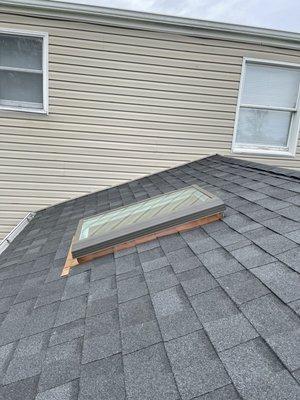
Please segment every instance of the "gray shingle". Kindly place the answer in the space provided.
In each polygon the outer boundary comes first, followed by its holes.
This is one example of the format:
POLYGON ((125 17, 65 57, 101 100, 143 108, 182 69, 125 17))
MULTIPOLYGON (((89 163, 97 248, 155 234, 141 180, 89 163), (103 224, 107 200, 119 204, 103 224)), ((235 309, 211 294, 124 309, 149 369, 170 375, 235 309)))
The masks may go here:
POLYGON ((227 251, 231 252, 238 249, 251 245, 252 243, 249 239, 245 238, 243 239, 245 240, 234 243, 227 246, 224 246, 224 247, 227 251))
POLYGON ((290 203, 294 204, 296 206, 300 206, 300 196, 298 193, 298 195, 287 198, 286 201, 288 201, 290 203))
POLYGON ((248 217, 244 215, 239 213, 240 214, 235 214, 224 218, 224 222, 232 228, 238 232, 241 233, 255 229, 259 228, 261 226, 248 217))
POLYGON ((172 263, 172 267, 174 271, 177 274, 186 271, 202 266, 202 264, 198 257, 196 256, 192 256, 185 259, 177 261, 172 263))
POLYGON ((297 369, 299 370, 293 372, 292 374, 293 376, 299 384, 300 386, 300 369, 297 369))
POLYGON ((279 260, 283 262, 287 265, 295 270, 295 271, 300 273, 300 248, 298 245, 298 247, 287 251, 276 256, 279 260))
POLYGON ((270 294, 251 301, 242 305, 241 308, 242 311, 250 321, 257 331, 264 337, 268 337, 272 335, 294 330, 300 327, 299 317, 287 306, 273 295, 270 294))
POLYGON ((268 195, 275 198, 284 200, 285 199, 291 196, 291 192, 287 190, 269 185, 259 189, 259 191, 268 195))
POLYGON ((136 253, 129 254, 116 259, 116 274, 119 275, 130 271, 134 271, 139 272, 140 270, 140 261, 137 253, 135 252, 136 253))
POLYGON ((15 296, 10 296, 12 297, 8 297, 1 299, 0 300, 0 314, 1 314, 8 311, 12 305, 14 301, 15 296))
POLYGON ((291 302, 288 304, 300 317, 300 300, 295 300, 297 301, 291 302))
POLYGON ((128 247, 130 248, 126 248, 115 252, 114 255, 116 259, 120 257, 126 256, 132 254, 132 253, 136 253, 136 248, 134 247, 128 247))
POLYGON ((84 296, 80 296, 60 302, 59 307, 55 321, 54 325, 55 327, 66 324, 79 319, 85 317, 87 304, 87 295, 82 295, 84 296))
POLYGON ((149 291, 154 293, 169 288, 178 284, 178 280, 171 266, 168 266, 158 269, 145 273, 145 277, 149 291))
POLYGON ((186 244, 185 242, 179 234, 175 234, 167 236, 159 238, 159 243, 166 254, 167 253, 168 253, 182 248, 186 246, 186 244))
POLYGON ((245 214, 255 221, 261 223, 261 221, 264 221, 269 219, 274 218, 279 215, 274 212, 261 207, 260 209, 254 211, 250 210, 249 212, 245 211, 243 211, 245 214))
POLYGON ((226 317, 238 314, 238 309, 227 294, 221 288, 217 287, 207 292, 194 296, 191 301, 194 308, 202 324, 203 323, 213 321, 226 317))
POLYGON ((145 296, 140 298, 121 304, 119 309, 121 329, 122 345, 123 352, 124 354, 135 351, 159 342, 162 340, 151 301, 149 296, 145 296))
POLYGON ((208 237, 203 239, 189 243, 189 245, 193 251, 193 252, 197 254, 197 255, 217 248, 221 246, 213 239, 214 238, 208 237))
POLYGON ((220 357, 226 368, 234 384, 243 397, 250 400, 297 400, 300 395, 300 387, 288 372, 284 369, 282 365, 275 356, 261 339, 258 338, 224 351, 220 353, 220 357))
POLYGON ((267 198, 256 200, 256 203, 272 211, 277 211, 284 208, 289 206, 289 203, 271 197, 267 197, 267 198))
POLYGON ((153 249, 160 246, 159 240, 155 239, 144 243, 138 244, 136 247, 138 253, 140 253, 148 250, 153 249))
POLYGON ((17 276, 12 278, 4 280, 0 282, 0 298, 3 298, 16 295, 21 289, 26 279, 26 276, 17 276))
POLYGON ((3 386, 0 387, 0 399, 7 400, 35 400, 36 393, 37 389, 37 385, 38 377, 30 378, 3 386))
POLYGON ((278 217, 264 221, 262 222, 264 226, 265 226, 274 231, 282 234, 298 230, 300 229, 300 223, 284 217, 282 216, 278 216, 278 217))
POLYGON ((205 292, 219 285, 218 283, 207 270, 203 267, 199 267, 194 269, 183 272, 177 275, 178 278, 185 292, 188 296, 192 296, 200 293, 205 292))
POLYGON ((86 363, 111 356, 121 351, 121 345, 120 338, 118 313, 115 311, 111 311, 106 313, 87 318, 86 321, 85 333, 83 347, 82 363, 86 363))
POLYGON ((11 342, 22 337, 24 331, 24 327, 29 319, 34 305, 34 300, 29 300, 22 303, 17 304, 12 306, 7 314, 4 319, 0 327, 0 345, 6 344, 11 342))
POLYGON ((214 390, 230 383, 229 377, 203 330, 201 330, 173 340, 165 344, 167 352, 182 399, 187 400, 214 390))
POLYGON ((258 337, 258 334, 249 322, 243 315, 242 313, 238 313, 240 314, 233 315, 213 321, 209 322, 203 324, 204 328, 210 339, 217 351, 221 351, 235 346, 239 344, 258 337))
POLYGON ((44 333, 40 333, 20 340, 15 351, 12 359, 9 365, 3 380, 3 384, 8 384, 17 381, 32 377, 40 373, 42 368, 42 364, 46 353, 46 349, 48 344, 49 338, 49 332, 44 333))
POLYGON ((201 325, 197 317, 181 287, 182 286, 176 286, 169 289, 151 295, 153 304, 161 331, 164 340, 169 340, 189 333, 197 330, 201 328, 201 325))
POLYGON ((244 267, 228 252, 224 249, 220 248, 220 249, 213 250, 202 254, 198 256, 201 261, 209 271, 214 277, 218 277, 229 274, 239 271, 244 270, 244 267))
POLYGON ((117 282, 118 300, 119 303, 131 300, 145 295, 148 294, 148 291, 146 283, 144 276, 141 274, 130 278, 126 279, 117 282))
POLYGON ((231 298, 234 302, 240 305, 246 302, 270 293, 269 289, 258 280, 251 272, 247 271, 239 271, 239 272, 218 278, 218 282, 231 298))
POLYGON ((142 264, 146 262, 152 261, 158 258, 160 258, 164 256, 164 253, 161 247, 155 247, 155 248, 144 251, 139 253, 139 257, 142 264))
POLYGON ((300 299, 300 275, 295 272, 285 265, 279 262, 276 262, 263 266, 255 268, 251 270, 254 274, 281 299, 285 302, 289 302, 300 299))
POLYGON ((33 309, 33 310, 29 317, 28 317, 22 333, 21 337, 29 336, 49 329, 53 327, 59 305, 59 301, 55 303, 53 303, 33 309))
POLYGON ((179 249, 171 252, 167 253, 167 257, 169 261, 169 262, 172 266, 183 261, 184 260, 188 259, 190 257, 194 256, 194 254, 187 245, 184 247, 179 249))
MULTIPOLYGON (((222 230, 227 228, 225 223, 223 221, 219 220, 202 226, 202 228, 207 234, 211 234, 209 233, 217 231, 219 230, 222 230)), ((222 199, 224 199, 223 196, 222 199)))
POLYGON ((32 262, 24 263, 20 264, 18 261, 18 257, 16 260, 17 261, 11 260, 5 263, 2 263, 0 271, 0 281, 12 278, 19 276, 25 276, 31 272, 32 266, 32 262))
POLYGON ((243 236, 232 229, 229 228, 229 229, 212 232, 211 235, 217 242, 223 246, 227 246, 244 240, 243 236))
POLYGON ((83 319, 79 319, 74 321, 54 328, 51 335, 50 339, 49 346, 51 346, 63 343, 75 339, 84 335, 85 320, 83 319))
POLYGON ((228 385, 224 387, 219 389, 214 390, 214 391, 196 398, 194 399, 197 400, 239 400, 241 399, 234 387, 233 385, 228 385))
POLYGON ((300 325, 298 329, 294 330, 276 334, 265 339, 269 345, 278 356, 284 364, 289 370, 294 371, 300 367, 300 325))
POLYGON ((276 259, 266 252, 254 244, 250 244, 252 245, 246 246, 229 252, 245 267, 249 269, 266 264, 267 264, 276 260, 276 259))
POLYGON ((142 264, 142 268, 145 273, 154 270, 159 269, 168 265, 169 265, 169 262, 166 256, 162 256, 153 260, 145 262, 142 264))
POLYGON ((285 217, 292 219, 292 220, 300 222, 300 211, 299 207, 293 205, 289 205, 289 207, 286 207, 277 211, 280 214, 285 217))
POLYGON ((65 300, 88 293, 89 289, 89 278, 90 274, 89 271, 88 271, 72 276, 68 277, 67 280, 64 292, 61 300, 65 300))
POLYGON ((298 229, 298 230, 287 233, 284 234, 285 237, 293 241, 298 244, 300 244, 300 229, 298 229))
POLYGON ((244 191, 240 191, 238 192, 239 196, 240 196, 245 199, 250 201, 254 201, 266 198, 267 197, 265 194, 258 192, 254 190, 245 190, 244 191))
POLYGON ((195 241, 199 241, 208 237, 208 236, 205 231, 201 228, 197 228, 185 232, 181 232, 180 234, 186 242, 190 244, 191 243, 195 241))
MULTIPOLYGON (((110 258, 105 261, 102 263, 97 262, 102 259, 96 260, 94 260, 93 265, 91 269, 91 278, 90 276, 91 281, 102 279, 106 278, 110 276, 114 276, 116 273, 116 268, 114 260, 110 260, 112 259, 110 258)), ((104 256, 103 259, 105 258, 104 256)))
POLYGON ((1 382, 2 384, 5 373, 13 354, 16 347, 16 342, 14 343, 10 343, 0 347, 0 384, 1 382))
POLYGON ((275 233, 268 229, 264 228, 260 228, 253 231, 246 232, 245 235, 256 244, 272 255, 276 255, 291 249, 297 246, 295 243, 279 234, 275 233))
POLYGON ((35 304, 35 307, 37 307, 55 302, 60 300, 62 296, 65 286, 66 281, 65 279, 61 279, 59 280, 50 282, 43 285, 40 292, 35 304))
POLYGON ((75 380, 56 387, 43 392, 38 394, 35 399, 36 400, 77 400, 78 396, 78 382, 79 381, 75 380))
MULTIPOLYGON (((71 268, 70 272, 69 273, 68 277, 72 277, 76 275, 78 275, 84 273, 90 273, 91 271, 92 266, 93 266, 92 262, 88 262, 86 263, 80 264, 75 267, 77 268, 71 268)), ((62 269, 60 265, 60 274, 62 269)), ((60 264, 64 265, 65 261, 60 264)))
POLYGON ((117 308, 117 289, 115 277, 111 276, 103 279, 91 282, 88 299, 87 316, 90 316, 109 311, 117 308))
POLYGON ((131 400, 151 399, 168 400, 177 400, 179 397, 170 365, 165 352, 164 346, 161 344, 157 344, 124 356, 124 366, 126 389, 128 397, 131 400))
POLYGON ((28 276, 21 289, 18 293, 15 299, 15 303, 23 302, 24 301, 35 298, 38 296, 42 288, 44 280, 45 280, 47 271, 42 271, 30 275, 28 276))
POLYGON ((78 399, 83 400, 99 399, 104 400, 125 400, 126 398, 123 369, 122 358, 120 354, 118 354, 107 358, 84 365, 80 380, 80 391, 78 399))
POLYGON ((80 339, 74 339, 74 340, 55 346, 48 348, 39 381, 39 392, 43 392, 50 389, 71 381, 79 377, 80 373, 80 363, 82 344, 80 339))

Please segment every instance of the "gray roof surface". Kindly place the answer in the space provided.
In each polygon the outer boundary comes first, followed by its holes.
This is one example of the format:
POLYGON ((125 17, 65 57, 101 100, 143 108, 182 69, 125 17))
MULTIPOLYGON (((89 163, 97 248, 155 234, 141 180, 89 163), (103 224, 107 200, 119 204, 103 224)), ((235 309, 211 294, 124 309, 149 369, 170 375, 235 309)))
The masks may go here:
POLYGON ((38 212, 36 216, 1 256, 0 277, 0 399, 11 400, 191 400, 300 400, 300 207, 300 173, 218 156, 213 156, 192 163, 60 204, 38 212), (61 278, 60 274, 72 238, 80 218, 195 183, 214 193, 224 200, 227 207, 223 220, 184 233, 168 236, 73 268, 68 278, 61 278))

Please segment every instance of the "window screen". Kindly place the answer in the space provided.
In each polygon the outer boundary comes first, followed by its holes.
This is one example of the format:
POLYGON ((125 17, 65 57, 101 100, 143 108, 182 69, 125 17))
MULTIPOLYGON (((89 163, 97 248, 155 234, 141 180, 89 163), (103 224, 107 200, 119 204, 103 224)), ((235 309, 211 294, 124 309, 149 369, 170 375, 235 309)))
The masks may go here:
POLYGON ((44 109, 43 98, 43 79, 45 78, 43 72, 43 37, 28 36, 0 33, 0 106, 11 109, 44 109))
POLYGON ((257 62, 246 62, 244 70, 244 79, 241 87, 239 115, 236 128, 236 134, 234 146, 247 149, 256 148, 268 149, 269 148, 288 150, 290 137, 292 135, 297 135, 298 126, 296 119, 298 119, 300 72, 300 68, 274 65, 261 64, 257 62))

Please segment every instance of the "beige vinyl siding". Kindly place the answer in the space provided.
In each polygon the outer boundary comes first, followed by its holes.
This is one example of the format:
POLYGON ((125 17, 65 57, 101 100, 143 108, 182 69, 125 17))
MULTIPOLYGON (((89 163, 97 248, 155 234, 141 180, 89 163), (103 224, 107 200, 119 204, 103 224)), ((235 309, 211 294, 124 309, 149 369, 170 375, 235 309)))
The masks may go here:
MULTIPOLYGON (((194 160, 215 153, 230 154, 242 60, 245 57, 300 63, 299 51, 256 44, 216 39, 200 38, 74 22, 0 13, 0 27, 49 32, 49 115, 17 112, 0 111, 0 237, 5 235, 28 212, 72 198, 194 160)), ((247 158, 286 167, 300 169, 298 150, 296 158, 253 157, 247 158)))

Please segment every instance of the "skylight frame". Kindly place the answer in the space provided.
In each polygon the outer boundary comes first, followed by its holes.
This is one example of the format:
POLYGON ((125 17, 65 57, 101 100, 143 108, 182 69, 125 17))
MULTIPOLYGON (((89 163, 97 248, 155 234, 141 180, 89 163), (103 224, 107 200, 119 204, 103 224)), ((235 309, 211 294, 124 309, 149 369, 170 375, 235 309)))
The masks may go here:
MULTIPOLYGON (((192 185, 181 189, 193 188, 209 197, 206 202, 200 201, 193 205, 175 212, 171 215, 167 214, 163 216, 154 217, 150 220, 141 222, 124 227, 122 229, 97 236, 84 239, 80 239, 80 236, 83 224, 88 220, 97 216, 105 215, 106 213, 119 210, 128 207, 123 206, 97 214, 80 220, 74 236, 71 252, 74 258, 78 258, 119 245, 123 243, 129 242, 143 236, 155 233, 165 229, 170 228, 204 217, 215 215, 224 211, 225 206, 222 200, 197 185, 192 185)), ((170 192, 161 194, 132 204, 140 204, 159 197, 169 195, 179 191, 175 190, 170 192)))

